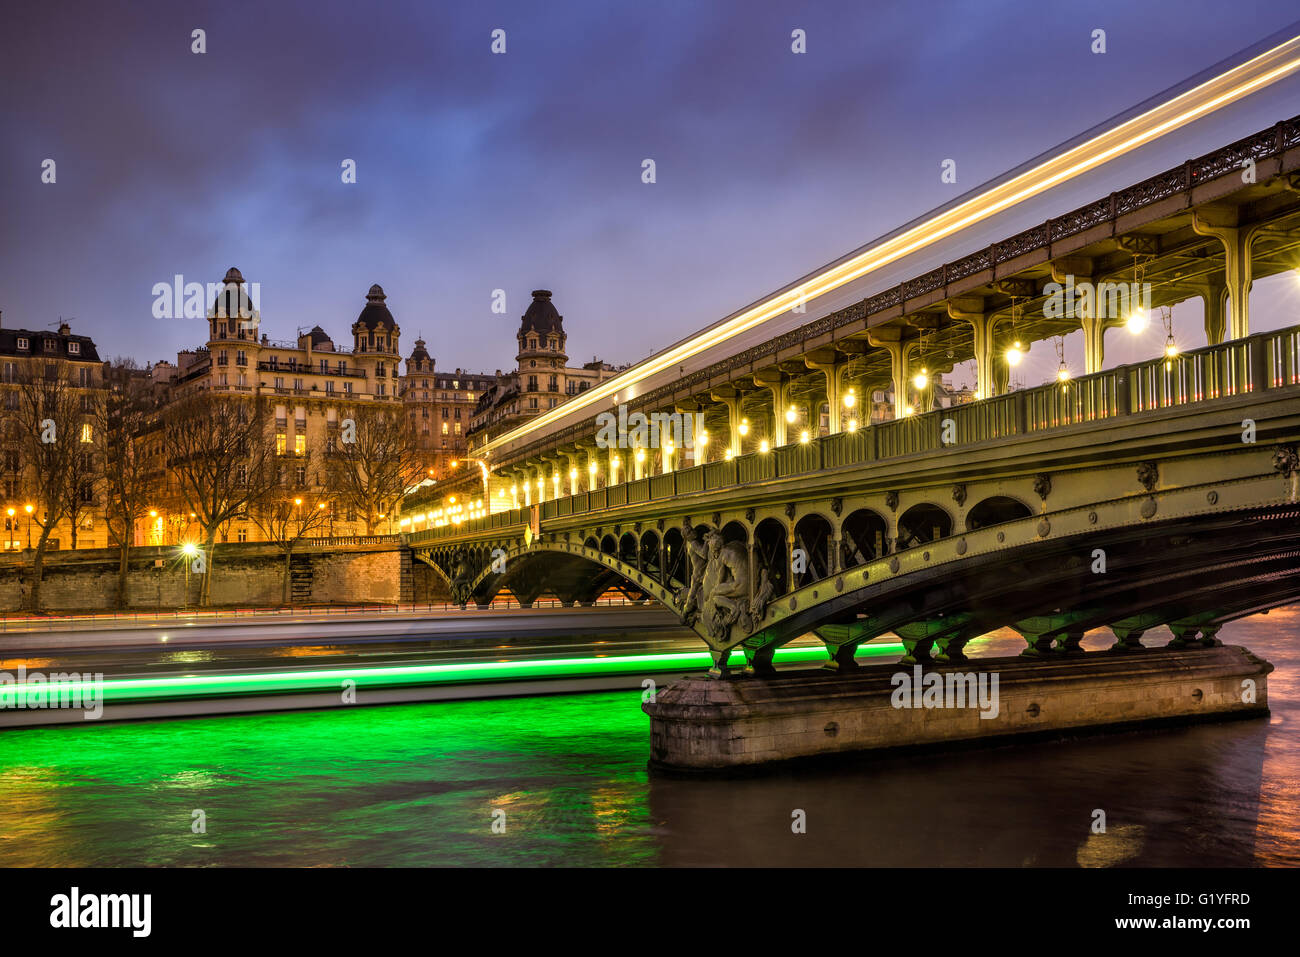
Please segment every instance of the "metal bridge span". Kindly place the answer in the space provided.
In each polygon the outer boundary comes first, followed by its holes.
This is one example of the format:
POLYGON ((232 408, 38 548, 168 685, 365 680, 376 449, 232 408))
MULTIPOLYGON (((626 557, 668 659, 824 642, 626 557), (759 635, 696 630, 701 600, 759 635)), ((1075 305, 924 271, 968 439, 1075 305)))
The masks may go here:
POLYGON ((1254 280, 1300 267, 1300 119, 1295 117, 1214 151, 639 396, 624 396, 631 411, 703 414, 710 442, 693 447, 599 448, 597 414, 569 426, 545 425, 485 449, 484 516, 465 520, 431 502, 428 527, 407 536, 414 553, 446 575, 461 603, 484 602, 506 587, 527 603, 547 591, 567 602, 587 602, 613 583, 661 601, 695 629, 722 664, 729 648, 744 647, 752 668, 762 671, 779 644, 813 630, 826 642, 830 663, 849 666, 857 644, 892 631, 904 639, 909 658, 958 657, 969 638, 1004 624, 1019 629, 1032 653, 1075 648, 1084 630, 1110 625, 1121 647, 1137 645, 1143 631, 1167 624, 1179 641, 1210 641, 1223 621, 1295 600, 1300 559, 1296 445, 1300 437, 1300 326, 1250 336, 1250 290, 1254 280), (1105 335, 1131 318, 1084 304, 1063 317, 1050 307, 1060 283, 1135 282, 1149 287, 1151 313, 1196 295, 1204 300, 1206 348, 1177 348, 1141 364, 1104 368, 1105 335), (1006 391, 1013 350, 1083 328, 1088 374, 1028 390, 1006 391), (934 409, 933 378, 972 357, 978 371, 978 397, 969 404, 934 409), (865 401, 875 393, 891 397, 873 417, 865 401))
POLYGON ((741 646, 753 670, 766 669, 777 646, 812 631, 826 643, 829 664, 849 666, 858 644, 891 632, 903 639, 910 659, 960 659, 964 643, 988 630, 1009 625, 1024 635, 1030 654, 1073 650, 1086 630, 1109 625, 1121 647, 1138 647, 1143 632, 1166 624, 1179 642, 1210 642, 1224 621, 1300 599, 1300 459, 1300 325, 1183 354, 839 434, 567 496, 408 536, 416 555, 447 575, 460 602, 485 604, 505 586, 525 603, 548 591, 567 603, 589 603, 615 582, 670 607, 708 643, 721 670, 729 649, 741 646))

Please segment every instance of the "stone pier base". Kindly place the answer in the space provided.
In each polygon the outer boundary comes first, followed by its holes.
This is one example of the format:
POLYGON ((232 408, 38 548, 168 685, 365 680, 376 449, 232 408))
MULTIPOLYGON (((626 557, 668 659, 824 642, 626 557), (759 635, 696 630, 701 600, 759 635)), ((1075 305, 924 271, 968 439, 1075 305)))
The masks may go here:
POLYGON ((737 768, 797 759, 893 748, 930 747, 1048 733, 1268 714, 1266 677, 1274 667, 1240 646, 1186 650, 1152 649, 1134 654, 1089 653, 1075 657, 980 659, 944 666, 877 665, 850 672, 786 671, 766 676, 723 680, 702 676, 681 679, 642 706, 651 719, 651 761, 661 767, 701 770, 737 768))

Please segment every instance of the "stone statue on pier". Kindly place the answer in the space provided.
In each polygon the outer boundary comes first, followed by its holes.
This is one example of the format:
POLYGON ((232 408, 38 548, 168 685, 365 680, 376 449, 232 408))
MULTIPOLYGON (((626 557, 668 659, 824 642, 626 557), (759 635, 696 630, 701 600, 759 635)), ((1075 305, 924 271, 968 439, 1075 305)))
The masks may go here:
POLYGON ((683 623, 691 627, 702 619, 706 630, 714 643, 728 644, 733 625, 739 625, 744 635, 748 635, 762 618, 775 589, 765 569, 761 574, 758 587, 752 594, 748 551, 742 543, 725 541, 720 531, 711 527, 703 538, 688 524, 683 524, 683 541, 689 566, 688 582, 677 593, 683 623))
POLYGON ((753 626, 749 608, 750 598, 748 556, 744 547, 736 542, 725 542, 720 531, 712 530, 705 536, 709 559, 703 585, 705 621, 710 634, 716 641, 723 641, 729 636, 732 626, 738 623, 747 634, 753 626))
POLYGON ((687 582, 677 593, 675 597, 681 608, 681 621, 690 627, 698 619, 702 603, 701 595, 708 558, 708 550, 706 544, 700 540, 698 534, 688 521, 684 521, 682 527, 683 546, 688 564, 687 582))
POLYGON ((472 593, 473 570, 464 551, 460 551, 452 558, 449 590, 453 603, 464 606, 468 603, 472 593))

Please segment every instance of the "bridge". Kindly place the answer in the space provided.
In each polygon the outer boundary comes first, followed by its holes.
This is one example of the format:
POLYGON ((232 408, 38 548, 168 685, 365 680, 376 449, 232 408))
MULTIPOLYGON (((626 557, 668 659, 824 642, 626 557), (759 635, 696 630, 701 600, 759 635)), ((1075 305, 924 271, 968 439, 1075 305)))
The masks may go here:
POLYGON ((664 604, 700 634, 723 675, 731 648, 743 648, 750 671, 768 671, 777 646, 812 632, 826 644, 828 668, 852 668, 855 648, 883 634, 898 634, 911 661, 959 661, 970 638, 1005 625, 1023 634, 1030 656, 1075 650, 1084 631, 1109 626, 1119 648, 1140 648, 1142 633, 1167 625, 1176 644, 1211 643, 1223 622, 1300 598, 1300 540, 1296 444, 1300 436, 1300 326, 1249 335, 1249 290, 1254 279, 1297 269, 1300 251, 1300 118, 1285 121, 665 385, 627 400, 625 414, 692 416, 696 441, 597 445, 597 411, 575 426, 541 429, 491 463, 474 517, 454 509, 430 511, 430 527, 407 536, 414 553, 446 577, 460 603, 485 605, 504 587, 526 605, 547 592, 568 603, 589 603, 611 586, 664 604), (1206 346, 1183 351, 1170 341, 1164 354, 1142 363, 1103 369, 1105 332, 1134 321, 1142 306, 1107 310, 1104 297, 1133 282, 1149 285, 1150 310, 1198 296, 1204 300, 1206 346), (1010 363, 1033 344, 1083 327, 1088 372, 1031 389, 1007 391, 1010 363), (979 378, 974 402, 933 409, 934 377, 973 357, 979 378), (1085 285, 1101 293, 1061 315, 1048 301, 1064 287, 1085 285), (894 418, 873 421, 866 402, 889 389, 894 418))

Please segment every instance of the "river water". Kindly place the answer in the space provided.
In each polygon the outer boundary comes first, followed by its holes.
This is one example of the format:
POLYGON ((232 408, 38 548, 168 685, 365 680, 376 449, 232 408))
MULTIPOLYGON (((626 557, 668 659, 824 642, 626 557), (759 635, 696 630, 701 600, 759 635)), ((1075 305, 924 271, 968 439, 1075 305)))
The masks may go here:
MULTIPOLYGON (((1226 643, 1243 644, 1278 667, 1269 680, 1270 718, 907 757, 857 759, 841 765, 725 780, 669 777, 647 771, 648 727, 638 691, 10 731, 0 734, 0 866, 726 865, 1279 866, 1300 862, 1300 609, 1296 605, 1231 625, 1220 634, 1226 643), (792 833, 794 812, 803 810, 807 833, 792 833), (1106 834, 1091 833, 1097 810, 1105 813, 1106 834)), ((1024 646, 1018 638, 997 632, 967 649, 977 655, 1012 654, 1024 646)), ((1085 647, 1105 647, 1099 633, 1085 640, 1085 647)))

